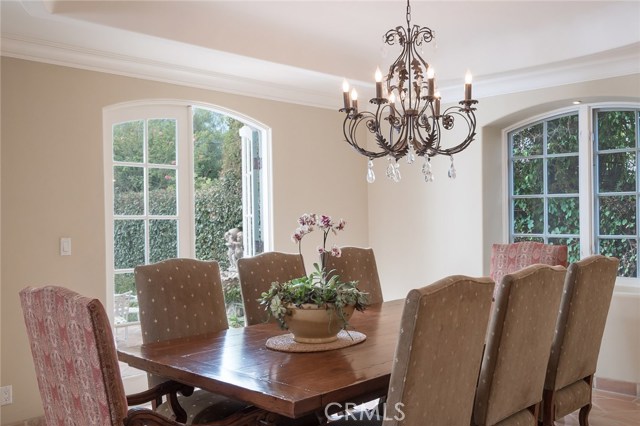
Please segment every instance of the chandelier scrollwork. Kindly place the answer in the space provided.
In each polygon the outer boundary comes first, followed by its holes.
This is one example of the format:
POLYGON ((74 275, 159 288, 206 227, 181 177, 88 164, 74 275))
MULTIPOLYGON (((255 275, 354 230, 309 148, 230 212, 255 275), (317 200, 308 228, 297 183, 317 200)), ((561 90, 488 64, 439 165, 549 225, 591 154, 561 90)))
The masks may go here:
POLYGON ((425 158, 422 170, 426 182, 434 181, 430 158, 439 155, 450 156, 451 164, 448 175, 455 179, 456 173, 452 156, 466 149, 476 136, 475 100, 471 98, 472 87, 470 72, 465 79, 464 99, 457 104, 440 111, 441 96, 436 90, 434 69, 422 58, 419 47, 434 40, 432 29, 411 24, 411 7, 407 0, 406 28, 399 26, 388 31, 384 36, 384 44, 401 46, 402 52, 391 65, 385 78, 387 93, 383 93, 383 76, 378 68, 376 72, 376 96, 369 102, 374 105, 373 111, 359 109, 356 89, 350 91, 346 79, 343 85, 344 108, 339 110, 345 113, 343 128, 345 140, 361 155, 368 157, 367 181, 371 183, 376 179, 373 170, 373 159, 387 156, 389 160, 386 171, 388 177, 397 182, 401 178, 398 161, 405 156, 408 163, 414 163, 416 156, 425 158), (462 141, 454 146, 446 148, 440 144, 443 131, 451 130, 459 123, 466 127, 466 135, 462 141), (357 130, 363 125, 373 135, 379 150, 370 151, 356 141, 357 130))

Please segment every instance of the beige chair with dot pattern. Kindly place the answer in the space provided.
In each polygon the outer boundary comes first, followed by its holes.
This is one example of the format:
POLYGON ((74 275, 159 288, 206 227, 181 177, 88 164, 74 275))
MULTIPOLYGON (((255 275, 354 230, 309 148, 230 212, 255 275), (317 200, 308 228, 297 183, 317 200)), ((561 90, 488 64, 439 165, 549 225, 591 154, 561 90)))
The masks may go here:
POLYGON ((384 413, 380 412, 374 420, 374 413, 361 412, 343 416, 340 421, 328 423, 333 426, 368 425, 400 425, 404 426, 449 425, 469 425, 471 417, 476 386, 484 345, 484 338, 489 319, 494 283, 490 278, 473 278, 462 276, 451 276, 419 289, 411 290, 406 299, 400 326, 400 332, 392 368, 386 403, 378 406, 378 410, 384 409, 384 413))
POLYGON ((542 417, 544 426, 553 426, 555 421, 580 408, 579 421, 581 426, 588 426, 588 415, 591 408, 592 384, 612 295, 615 284, 619 262, 617 258, 594 255, 586 258, 569 266, 552 348, 544 388, 542 417))
POLYGON ((300 254, 292 254, 277 252, 267 252, 251 257, 239 258, 237 264, 245 315, 245 325, 252 325, 266 322, 270 319, 264 308, 257 300, 260 296, 270 288, 273 282, 283 282, 306 275, 303 259, 300 254))
POLYGON ((342 281, 358 281, 358 287, 361 291, 365 291, 369 294, 368 301, 371 304, 383 303, 383 298, 377 266, 373 249, 369 248, 349 247, 341 247, 341 257, 330 256, 330 255, 325 256, 325 269, 328 271, 335 271, 342 281))
MULTIPOLYGON (((138 299, 141 330, 143 343, 164 341, 228 329, 228 323, 218 262, 182 258, 170 259, 153 264, 137 266, 134 271, 138 299)), ((189 415, 188 422, 201 423, 222 419, 246 407, 247 404, 197 389, 192 396, 181 397, 179 402, 189 415)), ((165 381, 162 377, 148 374, 149 386, 154 386, 165 381)))
POLYGON ((539 409, 541 403, 546 370, 563 288, 566 269, 561 266, 551 266, 537 264, 504 276, 500 283, 491 320, 477 389, 472 426, 536 426, 539 409))

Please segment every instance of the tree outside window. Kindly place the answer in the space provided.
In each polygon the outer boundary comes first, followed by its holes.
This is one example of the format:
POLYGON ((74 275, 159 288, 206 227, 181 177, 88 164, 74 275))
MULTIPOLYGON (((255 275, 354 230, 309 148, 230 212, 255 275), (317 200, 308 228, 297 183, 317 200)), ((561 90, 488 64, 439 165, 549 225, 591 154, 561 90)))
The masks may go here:
POLYGON ((638 136, 639 110, 596 110, 594 114, 594 140, 595 147, 594 152, 596 168, 595 179, 595 223, 596 249, 599 253, 620 258, 619 276, 630 277, 637 277, 638 265, 638 176, 637 159, 639 147, 638 136))

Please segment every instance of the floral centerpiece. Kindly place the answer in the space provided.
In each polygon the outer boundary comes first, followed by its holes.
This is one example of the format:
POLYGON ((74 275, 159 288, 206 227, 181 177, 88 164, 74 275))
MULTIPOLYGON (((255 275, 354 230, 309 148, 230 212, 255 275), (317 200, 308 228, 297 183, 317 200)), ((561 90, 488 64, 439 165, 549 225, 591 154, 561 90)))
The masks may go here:
POLYGON ((283 329, 289 329, 293 332, 295 340, 309 343, 324 342, 334 340, 338 331, 347 327, 349 319, 354 310, 364 311, 367 303, 367 294, 357 289, 357 281, 342 282, 335 271, 326 271, 324 265, 325 256, 334 256, 339 257, 341 253, 340 249, 335 245, 328 251, 326 247, 328 236, 344 229, 346 222, 340 219, 336 224, 329 215, 305 214, 298 219, 298 227, 292 236, 293 242, 297 243, 301 254, 301 242, 304 236, 318 229, 323 232, 323 239, 322 246, 317 247, 320 258, 320 264, 314 262, 314 271, 305 276, 281 283, 275 282, 267 292, 262 293, 260 300, 271 317, 275 318, 283 329), (291 323, 292 317, 300 316, 300 310, 318 310, 328 321, 329 333, 334 335, 319 339, 300 337, 296 332, 296 324, 291 323))

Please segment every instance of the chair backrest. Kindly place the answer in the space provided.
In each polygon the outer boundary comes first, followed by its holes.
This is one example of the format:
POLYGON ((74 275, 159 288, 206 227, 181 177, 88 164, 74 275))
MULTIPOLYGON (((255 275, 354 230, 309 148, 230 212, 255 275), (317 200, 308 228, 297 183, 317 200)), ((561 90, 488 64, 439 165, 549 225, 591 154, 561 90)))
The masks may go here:
POLYGON ((156 342, 185 337, 222 330, 228 328, 224 298, 218 263, 214 261, 202 261, 193 259, 180 258, 166 260, 153 264, 137 266, 134 270, 140 313, 140 320, 143 343, 156 342))
MULTIPOLYGON (((165 260, 154 264, 136 266, 134 271, 139 307, 139 316, 143 343, 164 341, 228 329, 228 323, 219 267, 217 261, 203 261, 192 259, 178 258, 165 260)), ((154 386, 165 380, 149 375, 149 385, 154 386)))
POLYGON ((544 389, 557 390, 595 373, 603 334, 618 270, 619 259, 595 254, 569 266, 556 327, 556 332, 552 346, 544 389))
POLYGON ((70 424, 92 426, 122 426, 128 408, 117 359, 116 351, 110 324, 103 306, 99 300, 85 297, 62 287, 49 286, 40 288, 26 288, 19 292, 27 331, 35 366, 38 384, 45 413, 46 424, 50 426, 61 426, 70 424))
MULTIPOLYGON (((504 275, 516 272, 528 266, 536 264, 541 264, 567 267, 568 257, 568 247, 565 245, 553 245, 536 242, 525 241, 516 243, 502 244, 493 244, 490 267, 490 277, 499 285, 504 275)), ((494 300, 497 294, 498 286, 497 284, 494 293, 494 300)))
POLYGON ((516 272, 526 267, 534 264, 557 265, 567 267, 567 251, 568 249, 566 245, 551 245, 538 242, 518 242, 507 244, 493 244, 490 267, 490 276, 496 283, 500 283, 504 275, 516 272))
POLYGON ((393 365, 387 399, 384 425, 422 426, 427 425, 468 425, 471 418, 473 403, 491 305, 494 283, 489 278, 472 278, 461 276, 453 276, 438 281, 431 285, 410 291, 406 299, 400 327, 400 334, 393 365), (402 418, 403 422, 398 423, 394 420, 402 418))
POLYGON ((342 281, 358 281, 358 286, 359 290, 369 292, 368 301, 370 304, 383 303, 383 297, 374 252, 372 248, 346 247, 341 247, 341 257, 325 255, 325 269, 330 272, 332 271, 339 276, 342 281))
POLYGON ((510 416, 519 414, 527 417, 526 422, 536 422, 534 415, 526 410, 541 402, 546 369, 566 273, 565 267, 536 264, 514 273, 505 275, 500 283, 490 324, 477 390, 473 420, 475 425, 493 425, 510 416))
POLYGON ((251 325, 266 322, 269 318, 264 308, 257 300, 260 296, 270 288, 273 282, 283 282, 306 275, 303 258, 300 254, 292 254, 277 252, 267 252, 255 256, 238 259, 238 272, 245 314, 245 325, 251 325))

